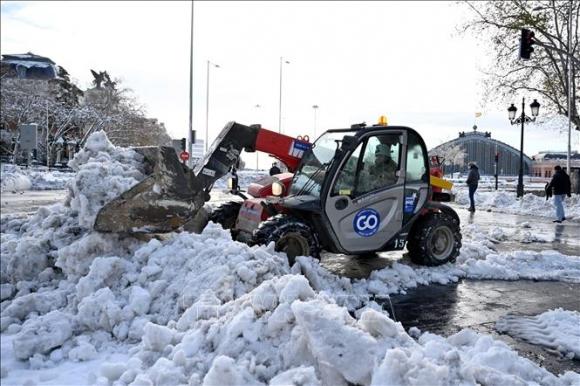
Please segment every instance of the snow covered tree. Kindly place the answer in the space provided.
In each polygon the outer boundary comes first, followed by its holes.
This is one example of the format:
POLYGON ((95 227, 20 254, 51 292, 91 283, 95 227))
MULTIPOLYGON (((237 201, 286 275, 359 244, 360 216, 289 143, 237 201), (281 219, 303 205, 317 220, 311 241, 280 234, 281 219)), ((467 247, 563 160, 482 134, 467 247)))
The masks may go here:
POLYGON ((465 161, 467 154, 464 148, 460 145, 455 145, 447 144, 449 145, 439 146, 429 152, 429 156, 438 156, 444 159, 442 164, 450 166, 455 165, 461 167, 465 165, 465 161))
POLYGON ((580 118, 578 112, 580 97, 577 92, 580 82, 580 45, 579 26, 580 2, 568 0, 562 1, 541 1, 512 0, 508 1, 465 1, 464 3, 474 17, 461 26, 462 32, 470 31, 488 45, 492 49, 493 60, 485 71, 486 96, 504 101, 519 91, 527 91, 541 95, 543 108, 554 115, 568 115, 568 96, 569 62, 572 68, 571 84, 573 125, 580 130, 580 118), (530 60, 519 60, 519 39, 522 27, 534 31, 536 44, 530 60), (570 23, 573 27, 569 45, 568 43, 570 23))

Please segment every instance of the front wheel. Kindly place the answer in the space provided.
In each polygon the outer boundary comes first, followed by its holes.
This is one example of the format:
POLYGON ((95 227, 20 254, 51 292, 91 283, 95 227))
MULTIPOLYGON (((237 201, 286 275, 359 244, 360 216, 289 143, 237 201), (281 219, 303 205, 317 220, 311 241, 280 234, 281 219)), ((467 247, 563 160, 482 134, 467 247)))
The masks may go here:
POLYGON ((263 222, 253 234, 253 244, 263 244, 267 245, 271 242, 275 242, 275 250, 279 252, 283 252, 287 254, 290 266, 294 265, 296 256, 310 256, 318 258, 319 254, 319 244, 316 236, 311 227, 298 219, 294 217, 286 215, 277 215, 263 222))
POLYGON ((433 266, 441 265, 449 262, 454 263, 460 251, 461 245, 461 235, 459 225, 455 218, 444 212, 438 213, 434 212, 429 214, 424 218, 419 220, 414 226, 409 236, 408 245, 409 256, 414 263, 422 265, 433 266))

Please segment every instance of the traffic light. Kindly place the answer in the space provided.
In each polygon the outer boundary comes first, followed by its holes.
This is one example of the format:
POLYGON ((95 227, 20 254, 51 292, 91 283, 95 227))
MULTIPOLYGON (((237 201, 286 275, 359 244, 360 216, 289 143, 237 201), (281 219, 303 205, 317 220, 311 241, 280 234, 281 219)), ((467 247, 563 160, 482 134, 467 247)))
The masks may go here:
POLYGON ((182 151, 186 151, 186 138, 181 138, 181 142, 180 140, 181 145, 181 149, 182 151))
POLYGON ((521 30, 520 49, 519 55, 521 59, 527 60, 530 59, 531 53, 535 50, 531 45, 535 44, 534 37, 534 32, 528 29, 524 28, 521 30))

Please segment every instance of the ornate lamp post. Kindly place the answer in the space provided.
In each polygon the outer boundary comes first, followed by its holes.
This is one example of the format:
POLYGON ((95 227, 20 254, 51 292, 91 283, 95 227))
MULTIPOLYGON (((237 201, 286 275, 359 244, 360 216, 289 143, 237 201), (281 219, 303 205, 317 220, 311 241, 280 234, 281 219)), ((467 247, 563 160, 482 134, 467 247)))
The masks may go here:
POLYGON ((535 98, 530 105, 532 117, 527 116, 524 111, 525 107, 525 98, 522 98, 522 111, 520 117, 516 118, 517 109, 513 103, 508 109, 509 118, 511 125, 521 124, 521 134, 520 157, 519 173, 518 178, 517 193, 517 197, 522 197, 524 193, 523 176, 523 157, 524 135, 524 123, 534 122, 538 114, 540 105, 535 98))

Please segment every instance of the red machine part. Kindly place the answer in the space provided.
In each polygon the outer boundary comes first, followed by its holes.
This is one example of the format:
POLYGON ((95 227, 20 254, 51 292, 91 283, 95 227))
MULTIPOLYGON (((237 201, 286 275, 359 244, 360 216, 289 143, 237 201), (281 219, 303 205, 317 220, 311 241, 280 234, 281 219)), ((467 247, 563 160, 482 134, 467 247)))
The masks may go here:
POLYGON ((261 151, 269 154, 273 157, 279 160, 285 164, 290 172, 294 172, 299 164, 304 152, 300 150, 311 146, 311 145, 308 141, 298 138, 293 138, 289 136, 261 128, 258 133, 255 147, 256 151, 261 151))
POLYGON ((276 177, 285 187, 285 192, 287 192, 293 177, 293 173, 282 173, 275 176, 266 176, 257 181, 250 184, 248 188, 248 194, 256 198, 265 198, 272 195, 272 183, 276 177))

